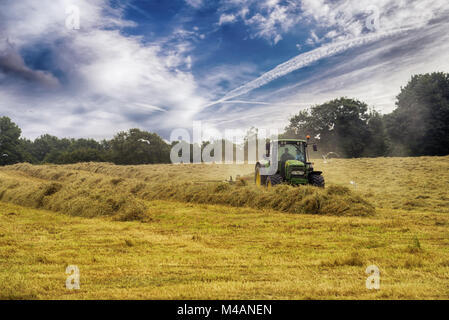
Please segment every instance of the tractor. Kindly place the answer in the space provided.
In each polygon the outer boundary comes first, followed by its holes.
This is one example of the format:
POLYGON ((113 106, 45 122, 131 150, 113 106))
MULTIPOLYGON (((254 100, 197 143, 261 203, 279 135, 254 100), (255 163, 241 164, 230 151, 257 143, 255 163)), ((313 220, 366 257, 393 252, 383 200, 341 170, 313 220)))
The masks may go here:
MULTIPOLYGON (((260 161, 256 164, 255 171, 255 181, 256 185, 270 187, 285 183, 295 186, 304 185, 310 185, 323 188, 325 187, 325 181, 321 171, 315 171, 311 162, 308 151, 310 136, 307 136, 307 140, 283 139, 272 141, 266 145, 266 158, 271 160, 260 161), (277 169, 275 165, 269 170, 273 159, 277 160, 277 169), (267 175, 268 171, 272 174, 267 175)), ((314 153, 318 151, 317 145, 313 144, 314 153)))

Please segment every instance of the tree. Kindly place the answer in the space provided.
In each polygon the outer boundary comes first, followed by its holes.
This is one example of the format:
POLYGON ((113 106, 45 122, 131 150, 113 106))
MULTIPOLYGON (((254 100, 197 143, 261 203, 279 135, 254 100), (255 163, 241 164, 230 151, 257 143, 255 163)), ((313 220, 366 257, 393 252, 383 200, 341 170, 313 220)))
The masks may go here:
POLYGON ((163 139, 156 134, 136 129, 132 129, 127 132, 119 132, 110 142, 110 157, 115 164, 126 165, 150 164, 161 163, 170 163, 170 145, 166 143, 163 139))
POLYGON ((60 139, 57 137, 46 134, 34 140, 34 143, 32 144, 30 152, 35 159, 39 162, 55 163, 56 160, 61 152, 66 151, 70 146, 72 142, 68 139, 60 139))
POLYGON ((369 119, 367 125, 369 132, 369 138, 366 142, 365 148, 363 156, 368 157, 374 157, 383 156, 387 155, 389 151, 388 147, 389 143, 389 139, 386 131, 384 123, 384 119, 382 115, 375 111, 371 111, 369 119))
MULTIPOLYGON (((85 139, 81 138, 76 140, 71 138, 70 145, 64 150, 58 150, 55 155, 54 163, 63 164, 68 164, 84 162, 105 162, 107 157, 105 150, 102 144, 92 139, 85 139)), ((53 152, 51 152, 46 159, 50 159, 50 157, 53 152)))
POLYGON ((61 164, 69 164, 85 162, 105 162, 105 153, 100 150, 92 148, 78 148, 68 152, 64 152, 59 155, 56 163, 61 164))
POLYGON ((369 113, 367 104, 357 100, 345 98, 339 98, 323 104, 314 106, 309 110, 303 110, 290 119, 290 123, 282 137, 287 138, 304 139, 308 134, 320 141, 320 148, 325 152, 336 152, 347 157, 376 156, 383 155, 386 149, 383 126, 379 121, 380 115, 373 111, 369 113))
POLYGON ((93 139, 84 139, 82 138, 77 140, 73 139, 71 141, 71 145, 69 149, 72 151, 82 149, 84 150, 89 149, 101 151, 103 148, 102 144, 93 139))
POLYGON ((0 165, 8 165, 20 162, 22 161, 22 156, 20 152, 20 143, 21 129, 7 117, 1 117, 0 120, 0 165))
POLYGON ((433 156, 449 154, 449 74, 443 73, 433 73, 431 74, 417 75, 413 76, 407 85, 401 89, 401 93, 397 97, 396 108, 393 113, 387 116, 385 120, 387 130, 395 147, 394 152, 398 155, 424 156, 425 155, 433 156))
POLYGON ((21 138, 19 142, 19 151, 22 157, 22 161, 25 162, 32 163, 34 164, 39 162, 37 160, 32 153, 33 149, 33 141, 29 140, 25 138, 21 138))

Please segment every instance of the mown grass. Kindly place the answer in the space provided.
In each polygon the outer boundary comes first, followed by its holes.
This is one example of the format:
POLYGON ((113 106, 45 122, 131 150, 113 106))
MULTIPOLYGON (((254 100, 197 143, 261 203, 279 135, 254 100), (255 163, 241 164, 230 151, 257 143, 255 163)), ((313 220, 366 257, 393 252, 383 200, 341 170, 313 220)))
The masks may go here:
MULTIPOLYGON (((326 189, 321 189, 309 186, 298 188, 285 185, 270 189, 256 187, 251 180, 239 180, 237 184, 230 184, 226 182, 202 181, 192 174, 190 178, 183 172, 171 179, 160 177, 156 180, 147 175, 134 175, 130 169, 106 164, 86 164, 83 169, 72 166, 34 166, 27 164, 19 164, 0 171, 0 200, 34 208, 42 208, 77 216, 91 217, 100 216, 115 216, 120 220, 146 220, 146 209, 141 200, 171 200, 183 202, 229 205, 235 207, 249 207, 259 209, 269 209, 298 214, 313 214, 359 216, 371 215, 375 213, 374 207, 367 201, 346 187, 333 185, 326 189)), ((179 166, 164 166, 160 171, 155 167, 149 167, 155 176, 167 173, 170 177, 171 171, 179 170, 179 166)), ((199 172, 206 169, 213 170, 212 166, 202 165, 192 167, 199 172)), ((182 166, 186 169, 193 169, 188 166, 182 166)))
POLYGON ((423 158, 372 159, 316 161, 316 168, 324 171, 329 186, 328 190, 275 188, 272 200, 257 206, 267 191, 254 189, 249 185, 224 186, 221 182, 233 175, 246 175, 252 171, 252 166, 224 166, 202 165, 117 167, 105 164, 84 164, 68 166, 37 166, 19 165, 0 169, 0 299, 374 299, 449 299, 449 215, 449 157, 423 158), (375 205, 376 213, 357 216, 337 213, 343 206, 329 196, 336 212, 328 214, 314 211, 295 214, 285 209, 293 206, 275 202, 281 191, 304 200, 308 192, 323 197, 330 193, 363 201, 366 206, 375 205), (70 291, 65 288, 65 267, 76 264, 81 270, 81 291, 70 291), (365 288, 365 267, 375 264, 381 270, 381 291, 370 291, 365 288), (205 194, 205 200, 183 198, 210 187, 224 189, 205 194), (239 197, 252 200, 241 203, 239 197), (182 186, 170 191, 169 186, 182 186))
POLYGON ((342 217, 307 215, 294 215, 248 208, 242 209, 224 206, 187 204, 168 201, 147 202, 151 215, 151 222, 116 222, 106 218, 89 219, 58 214, 50 211, 31 209, 0 202, 0 298, 5 299, 354 299, 449 299, 449 253, 448 216, 440 213, 424 214, 399 211, 392 215, 388 210, 381 210, 375 217, 342 217), (77 265, 80 269, 81 290, 71 292, 65 288, 65 270, 68 265, 77 265), (366 267, 375 264, 381 270, 381 291, 366 290, 366 267), (420 243, 420 250, 416 246, 416 237, 420 243))
POLYGON ((449 156, 444 157, 389 158, 363 159, 331 159, 325 163, 321 160, 315 161, 320 169, 324 171, 327 181, 340 185, 348 186, 374 204, 376 208, 381 208, 440 212, 449 213, 449 156), (356 185, 350 185, 351 180, 356 185))

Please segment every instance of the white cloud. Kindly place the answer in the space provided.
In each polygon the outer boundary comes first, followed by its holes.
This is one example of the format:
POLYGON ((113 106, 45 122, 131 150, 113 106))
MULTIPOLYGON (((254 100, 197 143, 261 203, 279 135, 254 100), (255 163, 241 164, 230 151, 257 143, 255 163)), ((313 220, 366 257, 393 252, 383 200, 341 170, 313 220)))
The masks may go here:
POLYGON ((203 3, 203 0, 185 0, 187 4, 188 4, 193 7, 197 9, 201 7, 202 7, 203 3))
POLYGON ((202 83, 203 89, 202 93, 204 97, 216 98, 216 96, 225 95, 229 88, 233 88, 239 85, 243 82, 250 81, 257 73, 258 67, 253 64, 244 63, 240 64, 212 66, 206 74, 200 76, 202 79, 202 83))
POLYGON ((228 22, 235 22, 239 19, 245 23, 249 27, 250 33, 250 37, 255 38, 260 38, 265 39, 274 45, 283 39, 282 34, 292 29, 300 21, 299 7, 297 2, 293 1, 282 2, 277 0, 225 0, 222 9, 225 13, 221 15, 219 25, 224 17, 232 17, 232 21, 228 22), (253 9, 254 13, 251 14, 250 6, 253 9))
MULTIPOLYGON (((316 20, 318 24, 328 29, 325 38, 330 38, 333 42, 325 44, 316 49, 300 55, 286 62, 281 64, 257 78, 227 93, 223 98, 209 104, 207 106, 215 105, 220 102, 229 100, 248 93, 292 72, 309 65, 317 61, 337 54, 352 48, 361 46, 411 30, 419 30, 430 23, 432 19, 445 16, 448 11, 447 3, 442 0, 437 0, 424 6, 421 2, 410 0, 403 0, 398 3, 387 0, 380 0, 377 4, 380 12, 386 15, 383 19, 379 29, 369 33, 363 33, 363 24, 355 17, 370 8, 370 0, 343 0, 339 1, 321 0, 303 0, 301 5, 305 15, 316 20), (420 10, 421 15, 416 13, 415 10, 420 10)), ((313 29, 311 36, 307 41, 308 44, 318 44, 323 42, 313 29)), ((268 7, 279 8, 278 1, 263 2, 268 7)), ((258 13, 252 19, 265 19, 258 13)), ((264 28, 265 32, 269 32, 270 28, 264 28)))
POLYGON ((360 36, 363 32, 370 31, 383 32, 389 30, 394 30, 400 28, 419 28, 428 24, 432 19, 442 15, 443 11, 447 11, 447 1, 443 0, 422 1, 414 0, 402 0, 398 1, 384 0, 373 1, 369 0, 301 0, 301 7, 303 11, 304 18, 321 27, 323 31, 327 33, 326 37, 334 41, 339 41, 360 36))
POLYGON ((237 19, 237 17, 235 15, 231 14, 222 14, 220 17, 218 24, 221 26, 222 25, 235 22, 237 19))
MULTIPOLYGON (((63 74, 62 86, 56 90, 41 90, 36 94, 33 84, 11 82, 11 76, 0 65, 0 74, 4 80, 0 83, 0 112, 20 121, 26 135, 32 137, 47 132, 58 135, 105 137, 122 130, 137 126, 150 130, 167 127, 185 126, 196 115, 204 101, 196 92, 197 88, 194 78, 188 71, 180 71, 191 68, 192 60, 189 54, 189 45, 181 41, 167 51, 159 44, 145 44, 140 37, 123 36, 119 28, 133 24, 121 18, 122 14, 119 9, 112 9, 106 1, 73 0, 69 3, 81 7, 81 31, 70 31, 65 28, 65 4, 70 1, 43 0, 38 3, 30 0, 0 4, 0 43, 6 43, 6 38, 21 51, 40 47, 51 50, 53 67, 63 74)), ((23 64, 12 63, 23 75, 38 75, 44 80, 58 79, 48 71, 33 70, 23 64)))
POLYGON ((400 29, 398 30, 374 34, 343 41, 323 46, 311 51, 301 54, 294 58, 265 73, 261 76, 229 92, 221 99, 206 105, 210 106, 221 102, 235 98, 248 93, 292 72, 309 65, 317 61, 340 53, 352 48, 364 45, 395 34, 400 34, 407 31, 407 29, 404 30, 400 29))

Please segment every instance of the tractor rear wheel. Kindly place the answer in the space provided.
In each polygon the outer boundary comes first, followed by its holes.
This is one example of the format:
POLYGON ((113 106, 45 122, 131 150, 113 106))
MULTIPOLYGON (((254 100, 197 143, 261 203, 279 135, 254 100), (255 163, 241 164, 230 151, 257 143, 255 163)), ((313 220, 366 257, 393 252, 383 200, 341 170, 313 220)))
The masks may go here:
POLYGON ((262 175, 261 176, 260 170, 260 166, 258 166, 256 167, 255 176, 255 182, 256 186, 263 186, 267 183, 266 182, 267 177, 262 175))
POLYGON ((323 176, 321 175, 314 174, 313 176, 312 174, 309 181, 312 186, 323 188, 325 187, 325 180, 323 176))
POLYGON ((275 174, 277 175, 270 176, 267 178, 266 185, 269 188, 274 186, 279 185, 283 182, 283 179, 281 175, 275 174))

